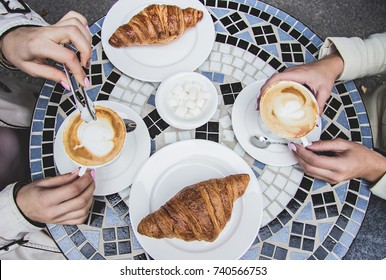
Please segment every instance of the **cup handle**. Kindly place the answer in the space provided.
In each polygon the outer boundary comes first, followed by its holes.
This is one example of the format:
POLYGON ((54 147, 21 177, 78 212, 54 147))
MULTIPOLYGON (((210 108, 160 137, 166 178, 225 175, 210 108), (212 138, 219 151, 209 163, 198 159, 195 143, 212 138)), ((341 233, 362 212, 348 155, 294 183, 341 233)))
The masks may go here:
POLYGON ((78 174, 79 177, 81 177, 85 174, 88 169, 87 167, 83 166, 82 165, 79 169, 78 174))
POLYGON ((302 137, 301 140, 303 146, 306 147, 311 145, 313 143, 309 141, 306 137, 302 137))

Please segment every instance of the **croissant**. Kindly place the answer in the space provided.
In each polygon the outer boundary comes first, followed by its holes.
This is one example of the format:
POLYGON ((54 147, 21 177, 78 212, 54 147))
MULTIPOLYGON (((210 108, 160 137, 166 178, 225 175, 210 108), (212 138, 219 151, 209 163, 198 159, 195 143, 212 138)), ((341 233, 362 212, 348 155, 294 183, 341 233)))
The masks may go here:
POLYGON ((188 28, 193 27, 202 19, 203 15, 202 11, 192 8, 182 9, 173 5, 166 5, 152 4, 147 7, 131 18, 129 22, 117 28, 117 29, 109 39, 109 43, 114 47, 133 46, 139 46, 156 44, 161 45, 167 44, 181 36, 188 28))
POLYGON ((149 214, 141 220, 137 228, 140 234, 159 239, 162 238, 178 238, 187 241, 202 240, 210 242, 214 241, 225 227, 226 223, 230 220, 234 202, 243 195, 248 185, 250 178, 248 174, 236 174, 218 179, 210 179, 184 188, 157 210, 149 214))

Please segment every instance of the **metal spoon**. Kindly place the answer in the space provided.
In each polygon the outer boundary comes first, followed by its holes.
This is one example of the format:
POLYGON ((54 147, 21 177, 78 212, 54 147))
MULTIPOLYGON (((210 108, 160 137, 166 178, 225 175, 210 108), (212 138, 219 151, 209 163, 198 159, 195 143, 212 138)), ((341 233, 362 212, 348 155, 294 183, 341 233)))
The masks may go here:
POLYGON ((136 124, 133 120, 129 119, 123 119, 123 121, 124 121, 127 133, 134 131, 137 125, 136 124))
POLYGON ((287 145, 288 144, 284 142, 271 142, 267 137, 263 136, 252 136, 250 139, 251 143, 257 147, 263 149, 264 149, 273 144, 287 145))

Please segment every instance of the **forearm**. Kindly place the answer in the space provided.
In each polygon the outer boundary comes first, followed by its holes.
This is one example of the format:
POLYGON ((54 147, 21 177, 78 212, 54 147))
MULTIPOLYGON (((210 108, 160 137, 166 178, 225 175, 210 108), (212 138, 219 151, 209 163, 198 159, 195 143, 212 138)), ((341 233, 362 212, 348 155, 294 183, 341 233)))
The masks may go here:
POLYGON ((364 40, 357 37, 348 38, 340 37, 333 37, 327 38, 320 51, 319 56, 320 59, 332 53, 339 53, 344 62, 344 68, 338 80, 350 80, 366 76, 374 75, 386 72, 386 33, 382 33, 380 34, 375 34, 364 40))

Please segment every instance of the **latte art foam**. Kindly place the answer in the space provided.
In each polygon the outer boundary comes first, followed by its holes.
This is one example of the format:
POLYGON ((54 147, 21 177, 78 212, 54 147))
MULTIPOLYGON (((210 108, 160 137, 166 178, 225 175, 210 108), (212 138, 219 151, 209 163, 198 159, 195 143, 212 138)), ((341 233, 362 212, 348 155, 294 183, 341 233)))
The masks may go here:
POLYGON ((85 166, 95 166, 102 165, 111 161, 118 156, 123 146, 126 135, 126 131, 125 126, 121 118, 112 110, 108 108, 100 106, 95 106, 97 120, 85 123, 78 112, 68 121, 63 133, 63 144, 67 154, 76 162, 85 166))
POLYGON ((276 134, 282 137, 291 139, 296 138, 300 138, 306 135, 313 130, 316 124, 318 116, 318 108, 314 97, 302 85, 289 82, 279 82, 274 84, 273 84, 264 92, 260 101, 260 114, 265 124, 276 134))
POLYGON ((96 121, 92 121, 88 123, 82 123, 78 129, 77 134, 80 144, 74 147, 74 149, 82 148, 83 147, 89 150, 93 154, 99 156, 103 156, 107 154, 113 150, 114 146, 113 137, 114 139, 114 131, 108 121, 104 119, 97 119, 96 121))

